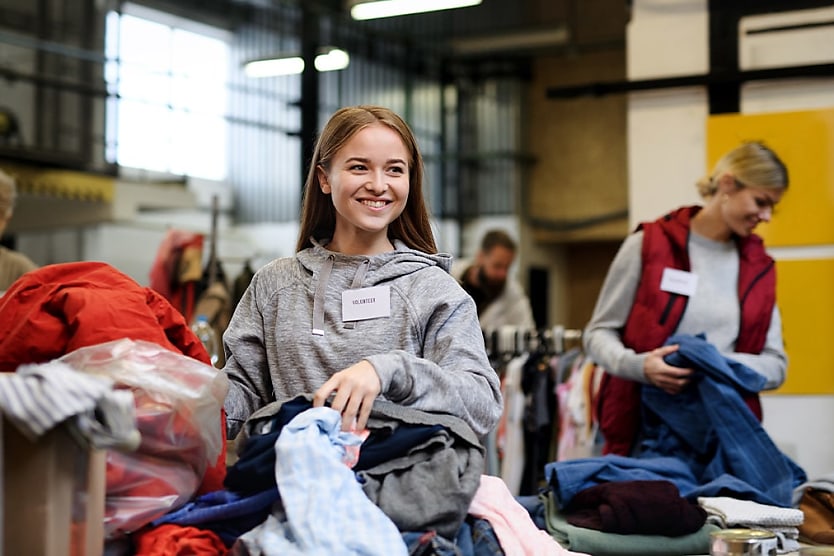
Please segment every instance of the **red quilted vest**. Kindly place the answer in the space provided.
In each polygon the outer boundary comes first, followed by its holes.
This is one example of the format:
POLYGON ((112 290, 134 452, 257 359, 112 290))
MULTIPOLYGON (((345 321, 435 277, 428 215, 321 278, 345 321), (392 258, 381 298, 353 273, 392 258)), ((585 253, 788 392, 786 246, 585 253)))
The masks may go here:
MULTIPOLYGON (((689 272, 690 266, 687 246, 691 219, 702 207, 690 206, 678 209, 653 222, 640 224, 637 229, 643 229, 642 258, 642 272, 632 309, 622 332, 623 344, 639 353, 649 351, 660 346, 675 332, 687 305, 688 297, 660 290, 659 286, 664 268, 669 267, 689 272)), ((760 353, 764 347, 775 301, 775 271, 773 259, 765 252, 761 237, 754 235, 736 239, 740 256, 738 290, 741 309, 739 335, 736 341, 736 352, 760 353)), ((595 408, 600 429, 605 439, 603 453, 629 455, 640 426, 640 383, 604 373, 595 408)), ((762 416, 759 396, 754 394, 747 397, 745 401, 759 420, 762 416)))

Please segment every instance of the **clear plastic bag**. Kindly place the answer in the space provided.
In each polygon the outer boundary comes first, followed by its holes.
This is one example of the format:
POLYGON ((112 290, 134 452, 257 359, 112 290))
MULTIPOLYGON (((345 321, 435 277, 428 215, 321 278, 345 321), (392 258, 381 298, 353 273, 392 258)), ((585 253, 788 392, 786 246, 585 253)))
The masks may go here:
POLYGON ((105 534, 108 539, 136 530, 186 502, 194 496, 208 467, 216 462, 223 448, 222 408, 228 385, 225 375, 208 365, 150 342, 122 339, 77 349, 58 359, 80 371, 110 377, 118 388, 130 389, 134 395, 137 425, 143 439, 135 452, 108 451, 105 511, 105 534))

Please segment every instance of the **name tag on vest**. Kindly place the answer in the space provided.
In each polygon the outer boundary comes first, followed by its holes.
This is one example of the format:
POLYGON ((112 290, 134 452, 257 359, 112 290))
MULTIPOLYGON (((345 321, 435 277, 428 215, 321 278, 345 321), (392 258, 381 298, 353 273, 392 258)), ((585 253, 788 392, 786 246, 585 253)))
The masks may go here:
POLYGON ((663 272, 660 288, 661 290, 686 296, 691 296, 695 293, 698 279, 697 275, 689 272, 671 268, 665 268, 663 272))
POLYGON ((342 319, 347 322, 384 317, 390 317, 390 286, 378 286, 367 288, 345 290, 342 294, 342 319))

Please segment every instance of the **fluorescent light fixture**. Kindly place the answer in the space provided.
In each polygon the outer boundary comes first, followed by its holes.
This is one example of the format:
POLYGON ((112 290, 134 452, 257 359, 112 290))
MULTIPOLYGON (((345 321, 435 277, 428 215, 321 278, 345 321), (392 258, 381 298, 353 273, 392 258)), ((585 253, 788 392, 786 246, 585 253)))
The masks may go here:
POLYGON ((475 6, 481 4, 481 0, 378 0, 370 1, 360 0, 350 8, 351 17, 356 20, 367 20, 451 9, 475 6))
POLYGON ((290 57, 288 58, 280 58, 259 60, 247 62, 244 67, 244 71, 247 76, 256 78, 298 74, 302 73, 304 68, 304 60, 300 57, 290 57))
MULTIPOLYGON (((244 71, 247 76, 257 78, 299 74, 303 72, 305 66, 303 58, 296 56, 289 57, 257 60, 245 63, 244 71)), ((317 71, 332 71, 344 69, 349 65, 349 56, 346 51, 336 48, 330 48, 325 52, 316 56, 314 64, 317 71)))
POLYGON ((527 50, 563 45, 567 44, 569 37, 568 29, 562 25, 551 29, 536 30, 532 29, 516 33, 467 37, 458 39, 454 39, 450 42, 456 54, 481 54, 498 51, 527 50))
POLYGON ((332 48, 328 52, 316 56, 314 63, 316 70, 321 72, 328 71, 334 71, 344 69, 349 65, 349 56, 346 51, 336 48, 332 48))

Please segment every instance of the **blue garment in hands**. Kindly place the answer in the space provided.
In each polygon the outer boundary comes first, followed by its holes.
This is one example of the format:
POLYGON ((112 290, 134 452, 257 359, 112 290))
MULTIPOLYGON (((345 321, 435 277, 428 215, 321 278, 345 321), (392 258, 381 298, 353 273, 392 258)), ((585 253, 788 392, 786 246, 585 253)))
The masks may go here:
POLYGON ((641 448, 645 455, 675 456, 689 463, 700 483, 707 484, 725 475, 736 477, 761 492, 758 502, 789 507, 793 489, 804 481, 805 473, 779 450, 742 398, 742 393, 756 393, 764 387, 767 379, 750 368, 721 354, 706 338, 704 334, 694 335, 679 334, 670 337, 665 344, 677 344, 679 349, 665 357, 665 361, 674 366, 692 368, 695 372, 691 385, 679 395, 670 395, 653 386, 642 388, 642 401, 648 426, 654 423, 655 431, 645 431, 650 438, 643 441, 641 448), (652 435, 656 441, 654 446, 651 441, 652 435))
POLYGON ((666 479, 674 483, 683 497, 694 502, 699 496, 728 496, 781 507, 791 507, 792 490, 807 480, 805 472, 777 448, 743 400, 740 392, 757 392, 763 388, 765 379, 750 368, 723 356, 701 335, 672 335, 666 343, 680 345, 679 349, 665 358, 669 364, 697 370, 691 386, 681 394, 672 396, 651 385, 642 387, 643 421, 641 451, 634 457, 610 455, 550 463, 545 466, 546 477, 560 507, 565 507, 577 492, 594 485, 611 481, 666 479))

